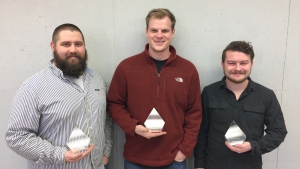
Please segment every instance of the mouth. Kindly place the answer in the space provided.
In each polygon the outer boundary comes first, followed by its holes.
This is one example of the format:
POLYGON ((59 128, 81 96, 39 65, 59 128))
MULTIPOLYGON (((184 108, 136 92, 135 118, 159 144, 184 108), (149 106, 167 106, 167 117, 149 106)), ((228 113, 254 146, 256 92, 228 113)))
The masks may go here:
POLYGON ((66 58, 68 59, 75 58, 79 58, 79 56, 75 55, 71 55, 66 58))
POLYGON ((164 44, 165 41, 153 41, 157 44, 160 45, 164 44))

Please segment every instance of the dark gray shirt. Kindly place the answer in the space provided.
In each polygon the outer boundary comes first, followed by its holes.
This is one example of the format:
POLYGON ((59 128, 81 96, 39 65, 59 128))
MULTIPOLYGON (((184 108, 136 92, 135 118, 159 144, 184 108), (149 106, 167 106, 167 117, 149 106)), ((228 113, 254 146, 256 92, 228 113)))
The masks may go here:
POLYGON ((283 115, 278 101, 273 91, 259 84, 254 82, 249 77, 249 83, 247 87, 243 92, 238 100, 233 92, 226 87, 225 77, 220 81, 205 87, 202 93, 203 111, 203 119, 194 153, 195 159, 195 168, 216 169, 258 169, 262 167, 262 160, 261 155, 271 151, 278 147, 283 141, 287 133, 283 115), (246 141, 250 142, 252 149, 251 151, 239 154, 228 149, 225 144, 225 140, 224 136, 233 120, 237 121, 236 122, 246 135, 246 141), (265 131, 267 135, 263 135, 265 131), (267 128, 264 130, 264 125, 267 128))

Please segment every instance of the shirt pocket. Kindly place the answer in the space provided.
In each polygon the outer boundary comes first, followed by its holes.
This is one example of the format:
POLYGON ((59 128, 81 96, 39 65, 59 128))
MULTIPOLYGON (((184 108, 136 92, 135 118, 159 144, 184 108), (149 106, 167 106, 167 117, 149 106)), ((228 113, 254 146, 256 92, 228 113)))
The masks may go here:
POLYGON ((256 105, 244 104, 243 107, 245 114, 244 113, 243 118, 248 127, 262 127, 263 129, 264 123, 264 118, 265 106, 260 104, 258 105, 256 105))
POLYGON ((229 107, 229 103, 227 102, 211 102, 209 103, 210 115, 210 122, 214 125, 222 125, 228 121, 225 119, 229 119, 230 118, 230 114, 228 112, 229 107))

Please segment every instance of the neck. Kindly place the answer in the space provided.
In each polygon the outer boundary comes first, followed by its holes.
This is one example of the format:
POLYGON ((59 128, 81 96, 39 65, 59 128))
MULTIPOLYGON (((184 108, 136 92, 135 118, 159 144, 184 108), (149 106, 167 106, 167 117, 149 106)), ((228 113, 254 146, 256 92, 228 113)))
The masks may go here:
POLYGON ((157 60, 165 60, 169 58, 171 53, 169 50, 170 49, 163 51, 159 52, 155 51, 150 48, 148 50, 149 55, 153 58, 157 60))
POLYGON ((231 91, 235 93, 238 92, 243 92, 246 88, 249 82, 249 81, 248 79, 241 83, 235 83, 227 79, 225 80, 227 88, 231 90, 231 91))

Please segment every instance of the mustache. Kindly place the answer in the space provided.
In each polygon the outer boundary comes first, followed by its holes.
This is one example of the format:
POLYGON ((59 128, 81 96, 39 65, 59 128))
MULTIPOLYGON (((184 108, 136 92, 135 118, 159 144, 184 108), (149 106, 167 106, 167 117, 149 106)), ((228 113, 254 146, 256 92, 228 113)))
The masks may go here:
POLYGON ((241 71, 243 70, 237 71, 239 70, 234 70, 229 73, 234 74, 245 74, 247 72, 245 71, 241 71))
POLYGON ((77 57, 75 58, 80 59, 82 58, 78 55, 80 54, 69 54, 71 55, 67 55, 66 58, 67 59, 71 58, 72 57, 77 57))

